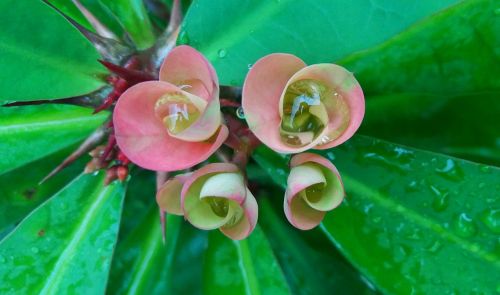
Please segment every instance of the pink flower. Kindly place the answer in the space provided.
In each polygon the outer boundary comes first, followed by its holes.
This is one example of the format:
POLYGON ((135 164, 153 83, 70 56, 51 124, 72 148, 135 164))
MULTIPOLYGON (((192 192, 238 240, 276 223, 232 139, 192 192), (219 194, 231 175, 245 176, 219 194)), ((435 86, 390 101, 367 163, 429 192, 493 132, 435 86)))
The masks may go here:
POLYGON ((364 115, 365 105, 362 89, 352 74, 342 67, 332 64, 317 64, 308 66, 299 58, 291 54, 275 53, 266 56, 257 61, 247 75, 243 88, 242 104, 249 127, 262 142, 274 150, 281 153, 298 153, 312 148, 317 149, 326 149, 339 145, 351 137, 360 125, 364 115))
POLYGON ((164 61, 160 70, 159 81, 142 82, 130 88, 122 94, 117 103, 114 111, 113 120, 117 143, 121 151, 133 162, 139 166, 148 169, 162 171, 173 171, 188 168, 205 160, 216 150, 220 147, 228 135, 228 129, 222 122, 219 100, 219 88, 217 76, 212 66, 198 51, 188 46, 180 46, 173 49, 164 61))
POLYGON ((284 205, 285 214, 290 223, 297 228, 304 230, 312 229, 320 223, 327 212, 337 207, 342 201, 345 195, 342 181, 338 172, 334 165, 326 159, 318 155, 310 153, 302 153, 292 157, 290 165, 291 169, 287 183, 288 186, 285 194, 284 205))
POLYGON ((219 229, 224 234, 230 238, 236 240, 244 239, 252 232, 257 223, 258 209, 256 200, 246 186, 243 175, 236 165, 225 163, 216 163, 207 165, 191 174, 184 174, 167 181, 159 191, 157 195, 157 201, 162 211, 173 214, 184 215, 187 220, 196 227, 205 230, 219 229))

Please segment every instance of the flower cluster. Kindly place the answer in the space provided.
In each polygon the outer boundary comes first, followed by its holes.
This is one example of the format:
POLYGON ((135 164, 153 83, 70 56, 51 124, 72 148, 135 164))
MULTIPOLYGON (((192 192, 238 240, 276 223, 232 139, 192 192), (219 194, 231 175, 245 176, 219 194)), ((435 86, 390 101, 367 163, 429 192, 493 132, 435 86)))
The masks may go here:
MULTIPOLYGON (((256 200, 248 188, 244 170, 252 150, 261 142, 277 152, 295 154, 290 161, 290 170, 284 201, 284 211, 291 224, 300 229, 310 229, 318 225, 326 213, 339 205, 344 197, 343 185, 338 171, 330 161, 316 154, 303 152, 312 149, 326 149, 339 145, 351 137, 360 125, 364 115, 364 97, 360 86, 352 74, 340 66, 332 64, 317 64, 308 66, 296 56, 278 53, 265 56, 255 63, 248 73, 242 91, 241 104, 248 127, 238 120, 222 113, 218 79, 214 69, 201 53, 188 46, 178 46, 171 51, 162 64, 159 75, 159 81, 149 81, 136 84, 121 95, 114 110, 113 121, 116 140, 120 150, 135 164, 146 169, 169 172, 187 170, 168 180, 157 192, 157 201, 161 210, 170 214, 183 215, 185 219, 198 228, 207 230, 218 229, 227 236, 236 240, 246 238, 257 224, 258 208, 256 200), (224 144, 233 149, 232 160, 222 154, 227 163, 210 163, 192 172, 193 167, 208 160, 224 144)), ((230 105, 239 105, 234 101, 230 105)))

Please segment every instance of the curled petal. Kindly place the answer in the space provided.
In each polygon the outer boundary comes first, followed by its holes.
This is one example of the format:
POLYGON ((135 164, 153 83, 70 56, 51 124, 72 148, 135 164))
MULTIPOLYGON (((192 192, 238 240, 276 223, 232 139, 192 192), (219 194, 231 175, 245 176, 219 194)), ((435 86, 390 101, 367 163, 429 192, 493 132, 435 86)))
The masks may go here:
POLYGON ((123 93, 116 105, 113 116, 116 140, 121 150, 134 163, 144 168, 159 171, 174 171, 189 168, 207 159, 215 150, 219 148, 228 136, 228 130, 226 126, 222 125, 210 140, 198 142, 188 142, 170 136, 162 122, 155 117, 155 105, 158 99, 166 93, 179 90, 176 86, 167 82, 155 81, 149 81, 135 85, 123 93))
MULTIPOLYGON (((288 82, 285 88, 297 81, 310 79, 324 83, 331 91, 329 99, 323 99, 328 117, 328 124, 321 134, 317 137, 313 145, 315 149, 327 149, 338 145, 346 141, 356 132, 360 125, 364 116, 365 108, 365 102, 363 93, 359 84, 351 72, 338 65, 324 63, 326 64, 315 64, 303 68, 293 75, 288 82)), ((281 95, 280 104, 280 113, 282 107, 283 97, 281 95)))
POLYGON ((178 175, 164 183, 157 193, 156 198, 158 204, 161 210, 166 212, 170 214, 179 215, 184 215, 180 204, 182 187, 185 181, 190 177, 191 173, 184 174, 178 175))
POLYGON ((174 48, 166 57, 160 69, 159 77, 160 81, 165 81, 179 86, 185 90, 204 99, 208 102, 215 98, 218 98, 218 79, 215 70, 208 60, 199 52, 190 46, 182 45, 174 48))
POLYGON ((289 79, 298 71, 306 66, 302 60, 295 56, 290 54, 277 53, 268 55, 258 60, 252 67, 247 76, 243 87, 242 98, 242 105, 244 110, 247 123, 252 132, 264 143, 272 149, 278 152, 285 153, 291 153, 306 150, 308 147, 299 148, 299 149, 285 145, 281 140, 280 131, 281 117, 279 111, 279 102, 282 94, 289 79))
POLYGON ((258 213, 258 206, 255 198, 247 188, 245 201, 242 206, 243 210, 243 215, 239 222, 231 226, 223 226, 220 228, 221 232, 231 239, 236 240, 241 240, 249 236, 254 229, 257 223, 258 213))
POLYGON ((318 155, 310 153, 304 153, 292 157, 291 164, 291 171, 288 180, 288 186, 285 197, 284 204, 285 213, 288 219, 295 227, 305 230, 310 229, 318 225, 323 218, 326 212, 335 208, 342 202, 344 195, 344 188, 339 173, 333 164, 326 159, 318 155))
POLYGON ((215 70, 208 60, 199 52, 190 46, 182 45, 173 49, 165 59, 161 67, 159 75, 160 81, 168 82, 177 86, 183 90, 194 95, 205 101, 207 106, 203 108, 201 116, 188 128, 179 133, 171 136, 188 141, 197 141, 204 140, 212 136, 219 127, 221 122, 218 79, 215 70))

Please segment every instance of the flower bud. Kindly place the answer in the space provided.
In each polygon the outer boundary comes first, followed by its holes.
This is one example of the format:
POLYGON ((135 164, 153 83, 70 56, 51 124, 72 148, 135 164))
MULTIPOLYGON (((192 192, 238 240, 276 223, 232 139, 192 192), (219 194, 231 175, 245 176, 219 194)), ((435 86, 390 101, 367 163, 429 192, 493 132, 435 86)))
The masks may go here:
POLYGON ((292 225, 300 229, 305 230, 312 229, 320 223, 327 212, 332 210, 338 206, 342 201, 345 195, 342 181, 338 172, 334 165, 328 160, 318 155, 310 153, 302 153, 292 157, 290 165, 291 169, 288 179, 284 202, 284 209, 286 217, 292 225))

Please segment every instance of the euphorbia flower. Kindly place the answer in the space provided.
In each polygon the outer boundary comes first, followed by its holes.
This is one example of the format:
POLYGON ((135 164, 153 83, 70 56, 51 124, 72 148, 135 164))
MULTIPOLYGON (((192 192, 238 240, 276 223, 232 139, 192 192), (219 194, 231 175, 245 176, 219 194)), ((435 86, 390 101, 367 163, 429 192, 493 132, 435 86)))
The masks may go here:
POLYGON ((298 153, 312 148, 317 149, 326 149, 339 145, 351 137, 360 125, 364 115, 365 105, 362 89, 352 74, 344 68, 334 64, 316 64, 308 66, 299 58, 290 54, 277 53, 265 56, 256 62, 248 73, 243 88, 242 104, 249 127, 262 142, 277 152, 286 153, 298 153))
POLYGON ((256 200, 246 186, 243 175, 236 165, 227 163, 216 163, 206 165, 193 173, 178 176, 164 184, 157 194, 157 202, 162 210, 173 214, 184 215, 187 220, 196 227, 205 230, 219 229, 224 234, 230 238, 236 240, 245 239, 253 230, 257 222, 258 209, 256 200))
POLYGON ((291 168, 287 183, 287 189, 285 194, 284 207, 285 214, 290 223, 296 227, 303 230, 312 229, 320 223, 327 212, 337 207, 342 201, 344 197, 344 188, 339 173, 333 164, 328 160, 318 155, 310 153, 302 153, 292 157, 290 164, 291 168))
POLYGON ((113 120, 116 139, 120 149, 132 162, 146 169, 165 171, 173 171, 188 168, 205 160, 227 139, 228 129, 222 123, 219 100, 219 88, 218 81, 215 71, 211 65, 198 51, 188 46, 180 46, 173 49, 166 58, 161 67, 158 81, 151 81, 140 83, 130 88, 121 95, 114 110, 113 120))

